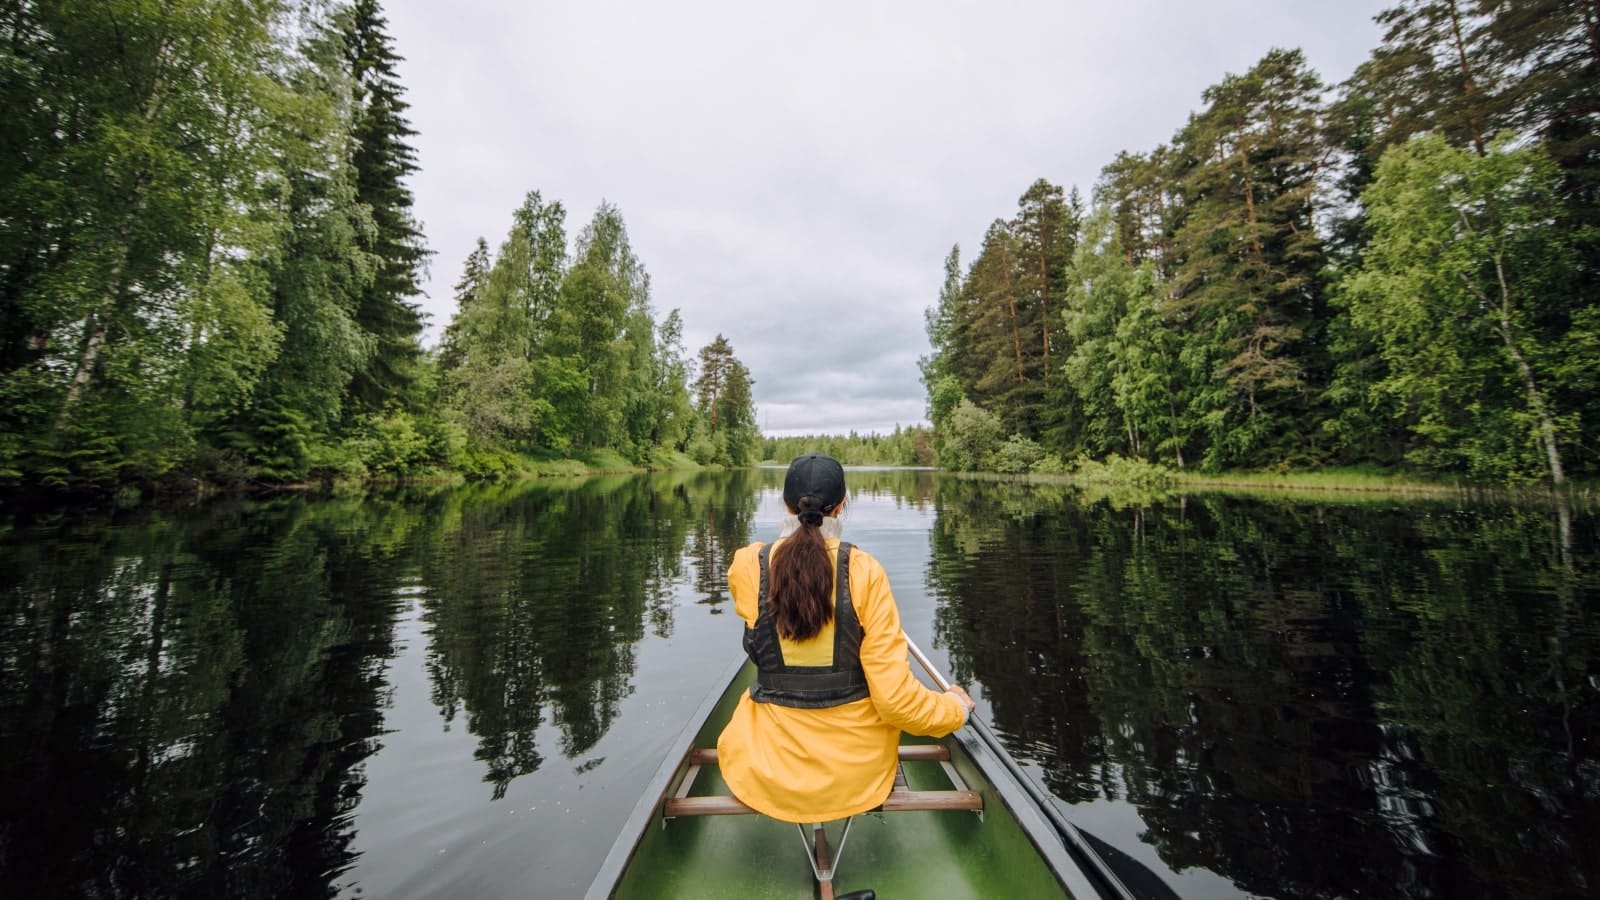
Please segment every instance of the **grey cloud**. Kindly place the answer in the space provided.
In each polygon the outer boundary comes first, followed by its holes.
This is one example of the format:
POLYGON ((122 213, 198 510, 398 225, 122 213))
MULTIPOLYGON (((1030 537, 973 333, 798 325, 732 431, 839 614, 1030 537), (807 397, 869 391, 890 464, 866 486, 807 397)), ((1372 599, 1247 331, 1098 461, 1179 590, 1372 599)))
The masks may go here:
POLYGON ((759 419, 774 432, 884 430, 921 420, 924 402, 915 359, 928 352, 921 313, 938 295, 945 253, 959 242, 968 261, 989 221, 1014 214, 1016 199, 1036 177, 1081 189, 1087 200, 1100 168, 1120 150, 1147 151, 1181 126, 1205 87, 1248 67, 1274 46, 1301 46, 1327 82, 1343 80, 1379 39, 1371 18, 1388 0, 1220 0, 1207 4, 1128 0, 1100 9, 1079 4, 918 2, 774 4, 729 2, 529 4, 518 0, 386 0, 422 167, 411 183, 435 258, 427 287, 431 342, 449 319, 451 286, 478 235, 497 247, 522 196, 532 188, 566 205, 574 235, 603 197, 619 206, 651 278, 657 311, 681 308, 690 353, 722 332, 753 372, 759 419))

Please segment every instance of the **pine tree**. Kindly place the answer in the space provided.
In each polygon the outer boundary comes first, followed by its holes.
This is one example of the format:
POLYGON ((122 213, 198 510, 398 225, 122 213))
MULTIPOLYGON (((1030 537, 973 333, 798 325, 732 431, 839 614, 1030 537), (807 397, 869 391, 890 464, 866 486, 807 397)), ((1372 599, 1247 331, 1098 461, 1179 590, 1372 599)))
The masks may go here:
POLYGON ((732 346, 723 335, 719 334, 698 352, 699 374, 693 385, 696 409, 701 423, 702 454, 708 457, 701 462, 712 461, 727 465, 744 465, 752 460, 759 441, 752 390, 753 384, 748 368, 735 356, 732 346))
POLYGON ((1013 228, 1018 237, 1020 269, 1018 283, 1039 334, 1037 346, 1040 354, 1037 366, 1043 385, 1041 407, 1037 417, 1036 432, 1025 436, 1038 439, 1053 450, 1074 454, 1083 422, 1080 400, 1063 377, 1062 363, 1072 350, 1063 330, 1062 298, 1066 290, 1067 271, 1080 235, 1083 214, 1082 201, 1075 187, 1069 195, 1044 179, 1039 179, 1022 195, 1013 228))
POLYGON ((1387 28, 1382 44, 1355 77, 1356 82, 1378 86, 1386 108, 1384 119, 1388 125, 1381 144, 1394 145, 1422 132, 1435 132, 1482 155, 1497 130, 1504 124, 1504 95, 1487 54, 1488 19, 1477 9, 1484 4, 1454 0, 1406 0, 1376 17, 1387 28))
POLYGON ((329 444, 341 420, 351 379, 372 353, 372 339, 354 319, 358 298, 370 283, 377 261, 359 245, 357 236, 368 216, 357 199, 354 168, 350 163, 350 75, 343 62, 343 37, 330 22, 314 22, 287 79, 296 99, 278 126, 285 136, 279 167, 283 185, 277 208, 283 223, 279 248, 268 270, 273 318, 284 331, 280 352, 259 383, 253 402, 213 438, 220 446, 243 456, 270 477, 299 478, 308 474, 319 447, 329 444))
POLYGON ((1130 267, 1145 261, 1154 262, 1156 274, 1164 280, 1171 277, 1178 261, 1174 238, 1181 221, 1182 207, 1175 155, 1170 146, 1162 145, 1147 155, 1120 152, 1103 170, 1094 192, 1095 203, 1110 210, 1114 218, 1117 244, 1122 248, 1125 261, 1130 267))
POLYGON ((953 335, 957 349, 951 367, 969 399, 999 416, 1007 432, 1033 433, 1043 392, 1038 349, 1041 333, 1035 326, 1032 303, 1019 289, 1017 240, 1010 223, 1000 219, 992 223, 965 280, 965 301, 953 335))
POLYGON ((1206 463, 1262 464, 1305 453, 1309 399, 1326 381, 1327 361, 1319 356, 1319 337, 1328 316, 1318 280, 1325 259, 1312 214, 1321 146, 1317 142, 1322 85, 1298 51, 1272 51, 1244 76, 1230 76, 1204 93, 1208 105, 1179 134, 1177 144, 1188 165, 1183 181, 1184 219, 1175 239, 1182 261, 1175 273, 1169 314, 1184 324, 1186 361, 1212 377, 1208 389, 1192 399, 1191 415, 1208 430, 1206 463))
POLYGON ((698 375, 693 385, 696 407, 708 427, 710 434, 714 435, 718 432, 726 387, 732 365, 735 361, 732 346, 720 332, 714 339, 698 352, 698 375))
POLYGON ((752 390, 754 383, 746 366, 736 358, 731 357, 725 372, 723 388, 718 398, 718 461, 731 466, 744 466, 753 461, 754 451, 759 439, 752 390))

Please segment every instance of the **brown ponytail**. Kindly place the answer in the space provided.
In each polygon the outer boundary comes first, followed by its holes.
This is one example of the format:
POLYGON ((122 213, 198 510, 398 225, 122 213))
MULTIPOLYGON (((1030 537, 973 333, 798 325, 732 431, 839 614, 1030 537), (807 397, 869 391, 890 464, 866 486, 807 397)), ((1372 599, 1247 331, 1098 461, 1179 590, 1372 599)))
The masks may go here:
MULTIPOLYGON (((833 618, 832 602, 834 567, 820 529, 823 512, 816 497, 807 496, 800 499, 797 511, 802 522, 771 558, 769 601, 773 606, 774 620, 780 638, 803 642, 816 636, 833 618)), ((840 573, 840 577, 848 577, 848 573, 840 573)))

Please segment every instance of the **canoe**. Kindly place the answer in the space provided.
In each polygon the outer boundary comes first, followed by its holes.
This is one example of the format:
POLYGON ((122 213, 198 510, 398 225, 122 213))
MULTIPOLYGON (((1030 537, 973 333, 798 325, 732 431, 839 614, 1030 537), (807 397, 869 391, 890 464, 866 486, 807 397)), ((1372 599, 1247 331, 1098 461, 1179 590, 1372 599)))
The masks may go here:
MULTIPOLYGON (((1128 898, 1132 896, 1090 843, 1061 814, 1047 794, 1010 757, 993 733, 974 715, 965 727, 942 739, 903 736, 896 785, 882 808, 818 830, 757 815, 731 796, 716 767, 715 744, 735 705, 754 677, 753 667, 742 658, 691 718, 641 796, 587 894, 587 900, 773 898, 907 897, 972 898, 1015 897, 1128 898)), ((936 684, 944 680, 928 666, 936 684)))

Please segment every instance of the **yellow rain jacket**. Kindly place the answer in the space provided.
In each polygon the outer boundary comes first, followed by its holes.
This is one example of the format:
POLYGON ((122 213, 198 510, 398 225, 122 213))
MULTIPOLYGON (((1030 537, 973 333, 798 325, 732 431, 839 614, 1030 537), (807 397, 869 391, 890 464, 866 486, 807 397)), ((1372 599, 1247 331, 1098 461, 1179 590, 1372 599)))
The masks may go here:
MULTIPOLYGON (((837 820, 878 807, 892 790, 900 732, 942 737, 963 725, 966 710, 956 697, 924 687, 910 672, 907 644, 886 573, 877 560, 856 546, 849 558, 851 600, 863 630, 859 659, 871 692, 868 698, 828 708, 810 709, 755 702, 745 693, 718 740, 719 769, 735 797, 765 815, 785 821, 807 823, 837 820)), ((737 550, 728 577, 737 612, 749 628, 757 621, 760 575, 758 542, 737 550)), ((819 666, 832 664, 834 619, 817 635, 803 643, 780 639, 784 660, 787 665, 819 666)), ((824 538, 831 558, 837 559, 839 538, 824 538)), ((782 539, 774 542, 773 557, 781 552, 782 539)))

